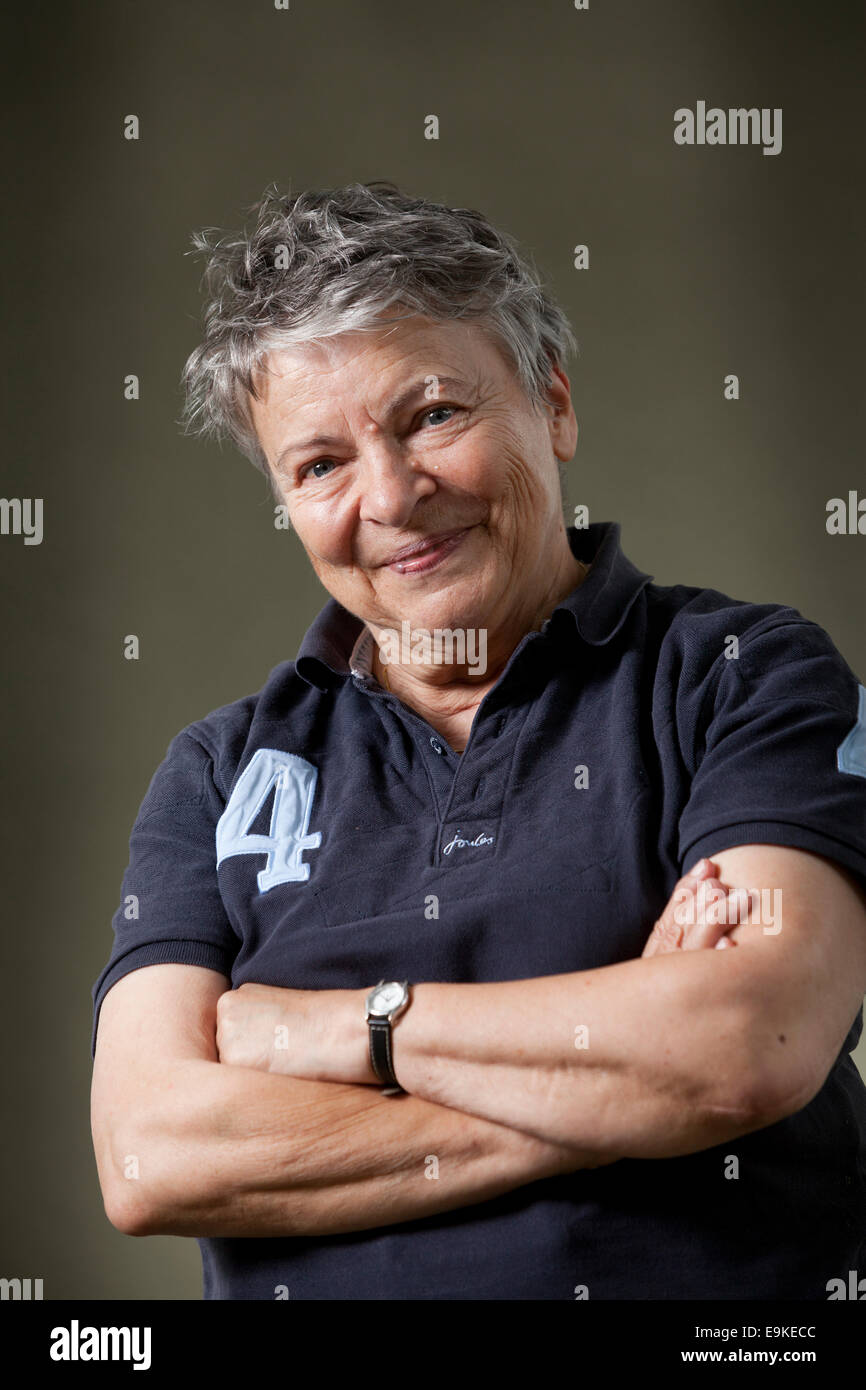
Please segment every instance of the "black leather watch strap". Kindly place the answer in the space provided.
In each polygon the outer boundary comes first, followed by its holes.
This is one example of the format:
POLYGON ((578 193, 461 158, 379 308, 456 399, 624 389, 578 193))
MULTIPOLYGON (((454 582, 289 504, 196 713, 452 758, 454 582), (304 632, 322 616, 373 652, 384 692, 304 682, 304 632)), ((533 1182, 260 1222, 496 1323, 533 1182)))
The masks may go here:
POLYGON ((394 1074, 392 1044, 392 1027, 388 1019, 369 1018, 368 1022, 369 1032, 370 1059, 373 1070, 383 1085, 403 1091, 394 1074))

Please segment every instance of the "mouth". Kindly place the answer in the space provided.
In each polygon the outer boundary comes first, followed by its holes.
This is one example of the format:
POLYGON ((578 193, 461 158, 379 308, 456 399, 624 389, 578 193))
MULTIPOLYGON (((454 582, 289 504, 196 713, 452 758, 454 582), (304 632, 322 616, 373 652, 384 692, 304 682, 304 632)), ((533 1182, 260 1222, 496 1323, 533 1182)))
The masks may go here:
POLYGON ((404 547, 382 566, 401 574, 412 574, 425 573, 437 566, 458 547, 464 538, 472 528, 467 527, 451 531, 428 537, 412 546, 404 547))

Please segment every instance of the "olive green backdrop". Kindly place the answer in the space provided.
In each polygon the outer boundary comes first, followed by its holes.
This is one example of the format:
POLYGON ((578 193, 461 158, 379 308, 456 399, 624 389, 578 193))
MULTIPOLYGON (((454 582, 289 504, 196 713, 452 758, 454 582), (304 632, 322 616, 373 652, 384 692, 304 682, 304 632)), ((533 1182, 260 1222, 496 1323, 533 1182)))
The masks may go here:
POLYGON ((324 598, 294 535, 274 531, 268 485, 240 455, 179 436, 179 370, 196 341, 201 263, 185 255, 194 226, 235 227, 272 179, 286 192, 382 177, 437 200, 477 207, 523 241, 571 317, 582 351, 570 369, 581 437, 570 473, 569 504, 587 503, 591 520, 620 519, 626 553, 661 582, 713 586, 742 599, 790 603, 824 626, 861 679, 866 678, 863 608, 866 536, 828 536, 826 502, 866 483, 863 458, 863 5, 743 0, 593 0, 583 13, 569 0, 435 0, 295 0, 282 12, 266 0, 102 0, 85 6, 33 3, 17 17, 7 57, 4 180, 9 212, 3 281, 8 295, 3 496, 44 498, 43 544, 2 535, 5 865, 2 1276, 43 1277, 46 1298, 200 1298, 200 1264, 193 1240, 122 1237, 104 1218, 89 1135, 90 987, 107 958, 131 823, 172 735, 213 708, 258 689, 273 666, 291 655, 324 598), (783 152, 765 157, 759 147, 676 147, 673 110, 697 104, 783 108, 783 152), (141 400, 123 400, 125 374, 141 377, 141 400), (725 374, 740 376, 740 401, 723 399, 725 374), (139 115, 141 139, 123 139, 123 118, 139 115), (573 269, 576 244, 590 246, 590 269, 573 269), (424 139, 424 116, 439 115, 439 141, 424 139), (136 633, 140 660, 124 660, 123 638, 136 633))

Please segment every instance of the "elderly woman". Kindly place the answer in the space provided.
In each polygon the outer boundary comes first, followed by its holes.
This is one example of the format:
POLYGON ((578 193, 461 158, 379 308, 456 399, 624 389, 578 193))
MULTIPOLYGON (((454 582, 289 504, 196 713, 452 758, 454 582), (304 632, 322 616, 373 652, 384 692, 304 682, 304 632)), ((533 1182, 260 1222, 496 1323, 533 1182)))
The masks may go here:
POLYGON ((208 253, 205 339, 186 364, 187 429, 229 436, 270 480, 278 504, 330 596, 292 660, 275 666, 261 690, 200 718, 173 738, 134 824, 112 955, 94 988, 93 1140, 108 1219, 127 1234, 172 1233, 200 1238, 206 1298, 329 1299, 826 1298, 864 1262, 866 1091, 850 1054, 861 1032, 866 956, 866 693, 823 630, 788 606, 749 603, 698 587, 657 585, 621 552, 618 524, 564 525, 559 471, 575 452, 577 429, 564 363, 575 343, 566 320, 512 240, 475 211, 440 206, 381 183, 260 200, 251 234, 196 244, 208 253))

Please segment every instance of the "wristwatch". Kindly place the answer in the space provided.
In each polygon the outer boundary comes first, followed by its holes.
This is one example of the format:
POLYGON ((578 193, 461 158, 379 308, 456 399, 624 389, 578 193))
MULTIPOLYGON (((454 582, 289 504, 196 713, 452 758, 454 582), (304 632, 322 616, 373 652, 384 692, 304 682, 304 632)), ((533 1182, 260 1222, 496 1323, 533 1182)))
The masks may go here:
POLYGON ((369 1045, 371 1065, 376 1075, 385 1087, 403 1093, 394 1073, 393 1060, 392 1024, 403 1013, 410 1003, 408 981, 401 982, 380 980, 377 985, 367 996, 365 1017, 369 1028, 369 1045))

